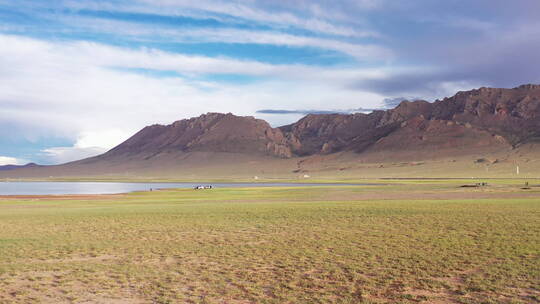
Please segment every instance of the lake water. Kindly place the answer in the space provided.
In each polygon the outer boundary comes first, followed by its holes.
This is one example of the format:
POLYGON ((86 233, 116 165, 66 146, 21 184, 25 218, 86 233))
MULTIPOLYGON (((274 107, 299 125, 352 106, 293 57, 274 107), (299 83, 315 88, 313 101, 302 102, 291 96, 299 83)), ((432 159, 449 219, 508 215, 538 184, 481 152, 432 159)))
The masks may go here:
POLYGON ((0 182, 0 195, 54 195, 77 194, 109 194, 124 193, 136 191, 148 191, 152 189, 183 188, 193 188, 199 185, 211 185, 215 188, 244 187, 270 187, 293 186, 320 186, 343 185, 345 184, 305 184, 283 183, 141 183, 107 182, 0 182))

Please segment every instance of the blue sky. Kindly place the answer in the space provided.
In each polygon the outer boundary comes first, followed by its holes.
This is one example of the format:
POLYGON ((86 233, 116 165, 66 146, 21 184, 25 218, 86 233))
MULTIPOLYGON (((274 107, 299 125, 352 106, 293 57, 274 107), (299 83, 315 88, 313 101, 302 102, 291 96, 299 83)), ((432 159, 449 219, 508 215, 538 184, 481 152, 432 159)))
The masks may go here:
POLYGON ((396 1, 392 0, 302 0, 280 1, 234 0, 230 1, 145 0, 87 1, 63 0, 0 0, 0 164, 34 162, 46 164, 61 163, 101 153, 115 146, 146 125, 171 122, 209 112, 230 112, 240 115, 252 115, 265 119, 275 126, 292 122, 306 112, 342 111, 385 107, 389 101, 404 98, 421 98, 432 100, 480 86, 511 87, 526 83, 540 83, 540 20, 540 0, 505 1, 501 0, 396 1))

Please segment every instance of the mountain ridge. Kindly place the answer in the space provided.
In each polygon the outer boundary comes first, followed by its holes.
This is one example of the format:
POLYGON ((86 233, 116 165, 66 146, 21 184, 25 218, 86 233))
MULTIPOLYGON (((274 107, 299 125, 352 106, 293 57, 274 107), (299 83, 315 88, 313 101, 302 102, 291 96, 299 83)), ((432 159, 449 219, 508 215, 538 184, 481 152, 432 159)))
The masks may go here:
POLYGON ((35 163, 31 162, 24 165, 15 165, 11 164, 5 165, 0 166, 0 171, 6 171, 13 170, 21 168, 25 168, 40 167, 40 165, 38 165, 35 163))
POLYGON ((368 114, 361 113, 349 114, 309 114, 292 124, 275 128, 271 127, 266 121, 249 116, 242 117, 231 114, 209 113, 193 118, 177 121, 169 125, 154 125, 146 127, 126 141, 104 154, 104 156, 135 153, 153 150, 157 153, 165 151, 202 152, 256 153, 285 158, 334 153, 344 151, 353 151, 359 153, 373 147, 377 142, 399 130, 415 128, 418 134, 409 134, 409 138, 417 137, 422 138, 423 134, 434 129, 453 129, 455 138, 468 131, 495 138, 496 142, 505 143, 515 146, 540 136, 540 85, 527 84, 511 89, 485 88, 459 92, 453 96, 432 103, 422 100, 410 101, 404 100, 394 109, 374 111, 368 114))
POLYGON ((155 124, 142 129, 127 140, 102 155, 57 166, 46 166, 52 170, 37 168, 18 169, 6 171, 15 176, 19 172, 29 172, 45 176, 98 174, 120 174, 127 175, 152 172, 158 175, 162 172, 196 172, 202 174, 221 167, 223 172, 234 172, 243 166, 242 172, 258 171, 253 168, 271 167, 261 171, 303 172, 308 163, 312 170, 326 170, 331 167, 340 170, 354 167, 356 163, 417 163, 422 161, 461 157, 492 159, 500 163, 497 159, 511 159, 501 154, 518 156, 513 151, 525 145, 528 154, 538 151, 536 143, 540 142, 540 85, 529 84, 510 89, 492 88, 482 88, 458 92, 453 96, 431 102, 421 100, 403 101, 393 109, 374 111, 368 114, 361 113, 347 114, 309 114, 294 123, 279 127, 271 127, 266 121, 249 116, 236 116, 230 113, 209 113, 193 118, 180 120, 168 125, 155 124), (339 165, 346 160, 350 165, 339 165))

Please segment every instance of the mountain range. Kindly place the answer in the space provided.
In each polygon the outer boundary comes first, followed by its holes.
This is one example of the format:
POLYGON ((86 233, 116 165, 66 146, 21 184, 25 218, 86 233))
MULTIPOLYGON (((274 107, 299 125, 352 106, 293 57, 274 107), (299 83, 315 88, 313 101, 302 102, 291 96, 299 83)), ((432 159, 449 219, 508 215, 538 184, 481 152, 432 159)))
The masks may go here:
POLYGON ((25 165, 4 165, 0 166, 0 171, 5 171, 17 169, 22 168, 27 168, 38 167, 40 166, 34 163, 29 163, 25 165))
POLYGON ((329 176, 330 172, 353 175, 366 173, 368 177, 377 170, 382 174, 404 176, 408 174, 430 176, 431 165, 439 163, 456 170, 447 170, 449 175, 468 176, 471 168, 497 172, 497 166, 506 173, 517 162, 526 162, 535 166, 540 138, 540 85, 527 84, 512 89, 482 88, 459 92, 454 96, 433 102, 421 100, 403 101, 393 109, 351 114, 309 114, 293 124, 274 128, 265 121, 251 117, 242 117, 231 114, 208 113, 195 118, 180 120, 168 125, 152 125, 144 128, 124 142, 102 155, 62 165, 19 168, 1 172, 0 177, 97 176, 173 176, 190 177, 265 176, 309 176, 309 172, 329 176), (397 170, 388 171, 393 165, 397 170))

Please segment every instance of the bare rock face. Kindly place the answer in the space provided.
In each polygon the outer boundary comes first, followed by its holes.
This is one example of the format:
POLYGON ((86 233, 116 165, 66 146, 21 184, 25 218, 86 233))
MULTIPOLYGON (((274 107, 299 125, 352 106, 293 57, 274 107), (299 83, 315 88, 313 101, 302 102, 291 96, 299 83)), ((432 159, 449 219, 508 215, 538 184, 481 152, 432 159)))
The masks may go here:
POLYGON ((494 151, 508 147, 508 143, 503 139, 486 131, 467 124, 456 123, 448 124, 448 121, 435 119, 428 120, 421 116, 418 116, 407 121, 407 124, 387 136, 382 138, 373 145, 369 147, 369 151, 390 152, 397 154, 401 152, 414 152, 419 155, 442 156, 449 156, 466 152, 483 151, 494 151))
POLYGON ((381 127, 377 126, 385 112, 377 111, 370 114, 364 114, 360 113, 347 115, 336 114, 309 115, 294 124, 279 128, 291 137, 297 140, 298 144, 292 148, 293 152, 298 155, 326 154, 341 151, 347 149, 360 149, 364 144, 374 142, 382 133, 386 134, 392 130, 395 126, 387 127, 385 126, 381 127))
POLYGON ((454 153, 466 153, 478 148, 488 148, 509 147, 540 140, 540 85, 525 85, 512 89, 481 88, 464 92, 459 92, 454 96, 430 103, 422 100, 401 102, 396 108, 385 111, 375 111, 369 114, 334 114, 308 115, 293 124, 273 129, 267 122, 251 117, 240 117, 230 114, 208 113, 195 118, 177 121, 170 125, 155 125, 144 128, 132 137, 101 157, 120 155, 136 155, 145 154, 147 158, 159 153, 184 152, 223 152, 266 155, 285 158, 349 151, 360 153, 367 151, 395 151, 411 150, 450 151, 454 153))
POLYGON ((405 100, 400 103, 396 108, 386 111, 384 115, 379 123, 380 126, 397 123, 401 123, 415 117, 421 116, 425 118, 430 118, 431 114, 433 110, 433 104, 426 101, 421 100, 413 101, 413 102, 405 100))
POLYGON ((381 138, 386 136, 400 128, 401 124, 412 118, 420 116, 429 116, 432 108, 432 104, 425 101, 413 101, 415 102, 404 101, 399 106, 394 109, 386 111, 375 111, 369 114, 364 114, 360 113, 347 115, 339 114, 315 115, 309 115, 294 124, 280 128, 287 134, 290 134, 299 141, 299 145, 292 149, 295 154, 300 155, 327 154, 347 150, 361 152, 381 138))
POLYGON ((538 139, 540 135, 540 85, 530 85, 530 84, 511 89, 483 88, 465 92, 459 92, 455 96, 435 102, 432 117, 439 119, 450 120, 461 123, 467 123, 474 127, 491 132, 504 138, 514 146, 538 139))
POLYGON ((300 142, 291 150, 298 155, 326 154, 346 150, 361 152, 369 148, 394 150, 420 147, 434 149, 446 149, 458 147, 469 148, 493 146, 502 144, 514 146, 540 139, 540 85, 524 85, 513 89, 482 88, 465 92, 459 92, 455 96, 431 103, 422 100, 412 101, 404 101, 395 108, 387 111, 378 111, 368 114, 343 115, 339 114, 325 115, 308 115, 296 123, 281 128, 286 134, 290 134, 300 142), (419 143, 416 139, 422 139, 419 143))
POLYGON ((133 154, 153 152, 158 153, 176 151, 189 152, 193 151, 204 152, 212 152, 249 153, 263 154, 280 157, 291 157, 292 153, 287 141, 281 130, 272 128, 267 122, 251 117, 239 117, 231 114, 209 113, 196 118, 181 120, 167 126, 155 125, 144 128, 128 140, 106 153, 106 155, 133 154))

